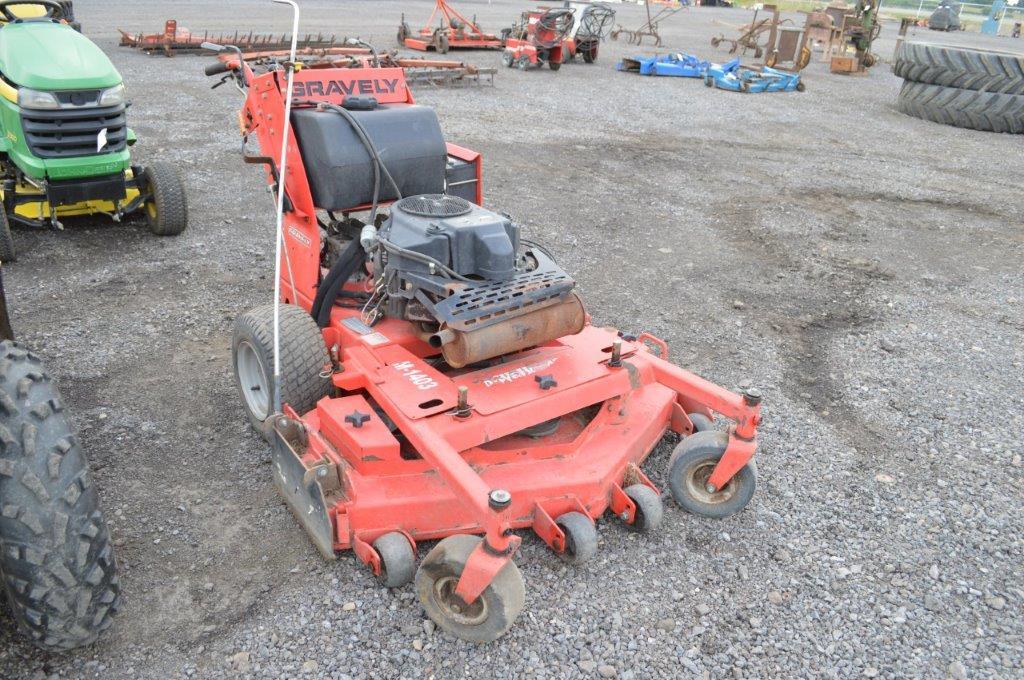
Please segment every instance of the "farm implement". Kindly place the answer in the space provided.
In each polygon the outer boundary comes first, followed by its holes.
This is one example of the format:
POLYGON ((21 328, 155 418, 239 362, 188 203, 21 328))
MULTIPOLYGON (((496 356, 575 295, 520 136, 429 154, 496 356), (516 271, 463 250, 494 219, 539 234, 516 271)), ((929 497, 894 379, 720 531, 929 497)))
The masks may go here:
MULTIPOLYGON (((121 36, 119 45, 138 49, 149 54, 161 53, 168 57, 176 54, 201 53, 206 51, 200 46, 204 43, 230 44, 241 49, 252 50, 269 50, 288 49, 292 42, 292 38, 286 34, 277 35, 239 32, 211 34, 206 30, 201 34, 179 26, 176 19, 170 19, 165 22, 163 33, 134 34, 118 29, 121 36)), ((295 41, 300 48, 326 48, 333 47, 339 42, 334 35, 326 37, 322 34, 308 34, 295 41)))
MULTIPOLYGON (((369 47, 350 46, 319 49, 305 49, 296 51, 305 68, 403 68, 407 84, 448 85, 481 84, 486 81, 492 84, 496 69, 477 66, 458 61, 420 58, 401 57, 394 53, 378 54, 369 47)), ((256 69, 266 69, 286 60, 291 54, 286 50, 232 53, 223 53, 217 56, 221 64, 211 64, 206 70, 207 75, 229 73, 238 67, 239 58, 248 62, 256 69)), ((231 79, 229 74, 224 81, 231 79)))
MULTIPOLYGON (((688 54, 677 53, 668 55, 659 55, 652 57, 639 56, 630 58, 623 58, 617 66, 617 71, 632 72, 644 75, 698 78, 703 78, 711 64, 710 62, 688 54)), ((738 65, 738 59, 734 63, 738 65)))
POLYGON ((240 123, 248 161, 263 164, 278 205, 273 302, 239 316, 232 341, 234 375, 241 403, 253 427, 270 441, 276 488, 325 558, 350 549, 387 588, 411 583, 427 613, 443 630, 469 641, 490 642, 508 631, 524 606, 524 580, 513 558, 522 540, 516 530, 530 530, 568 562, 582 563, 597 553, 596 519, 609 512, 631 530, 650 533, 664 517, 659 488, 640 468, 669 430, 682 438, 672 455, 666 483, 679 506, 705 517, 726 517, 744 508, 754 494, 761 394, 754 388, 735 394, 669 362, 667 343, 647 333, 633 335, 593 326, 570 276, 508 216, 483 208, 481 154, 445 141, 435 111, 416 104, 401 68, 299 68, 292 58, 259 71, 242 59, 230 71, 245 94, 240 123), (420 544, 437 540, 437 544, 416 564, 420 544))
POLYGON ((800 74, 783 71, 767 67, 753 69, 740 66, 737 59, 724 65, 711 64, 704 75, 705 86, 733 91, 747 93, 804 91, 805 87, 800 78, 800 74))
MULTIPOLYGON (((546 63, 552 71, 558 71, 569 52, 564 45, 575 24, 573 7, 548 9, 531 10, 523 12, 520 20, 511 29, 505 43, 503 62, 507 67, 516 67, 524 70, 530 68, 542 68, 546 63)), ((597 50, 594 45, 591 60, 596 57, 597 50)))
POLYGON ((398 31, 397 39, 400 46, 421 51, 434 50, 442 54, 446 53, 451 49, 501 49, 504 45, 503 38, 493 34, 483 32, 477 25, 475 19, 471 20, 461 14, 445 0, 436 0, 436 5, 425 25, 415 34, 411 32, 403 13, 398 31), (435 17, 439 23, 434 25, 435 17))
POLYGON ((566 7, 574 9, 574 23, 568 34, 563 41, 563 62, 567 63, 573 61, 577 56, 581 56, 584 62, 589 64, 596 61, 600 44, 609 33, 615 16, 615 11, 608 6, 600 3, 580 2, 566 2, 566 7))

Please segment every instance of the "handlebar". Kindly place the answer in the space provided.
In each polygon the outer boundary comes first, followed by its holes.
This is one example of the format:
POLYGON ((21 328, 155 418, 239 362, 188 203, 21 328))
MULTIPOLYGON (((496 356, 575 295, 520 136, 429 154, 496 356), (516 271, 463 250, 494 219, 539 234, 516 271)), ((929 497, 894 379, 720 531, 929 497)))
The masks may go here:
POLYGON ((227 72, 231 70, 226 62, 219 61, 208 65, 203 69, 206 76, 212 76, 227 72))

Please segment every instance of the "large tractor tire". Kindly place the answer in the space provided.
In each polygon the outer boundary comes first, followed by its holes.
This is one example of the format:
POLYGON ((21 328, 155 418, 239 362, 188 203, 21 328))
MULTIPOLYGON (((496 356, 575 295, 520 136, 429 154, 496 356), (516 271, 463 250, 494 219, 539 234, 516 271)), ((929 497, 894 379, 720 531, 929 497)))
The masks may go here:
POLYGON ((188 220, 187 198, 183 184, 176 169, 168 163, 157 162, 144 169, 145 182, 152 196, 144 205, 148 224, 152 233, 161 236, 169 236, 181 234, 187 226, 188 220))
POLYGON ((1024 54, 983 50, 959 47, 910 42, 902 42, 894 55, 893 71, 895 75, 912 82, 994 93, 1013 94, 1024 94, 1024 54))
POLYGON ((17 257, 17 253, 14 244, 8 216, 4 207, 0 204, 0 263, 7 263, 16 261, 17 257))
MULTIPOLYGON (((280 391, 282 403, 290 405, 300 415, 312 410, 320 399, 330 394, 332 382, 325 370, 331 363, 321 331, 309 313, 295 305, 281 304, 279 313, 280 329, 280 391)), ((273 365, 273 305, 266 305, 249 311, 237 319, 232 340, 232 356, 236 385, 248 418, 254 429, 270 442, 272 433, 273 398, 272 389, 273 365)))
POLYGON ((975 130, 1019 134, 1024 133, 1024 95, 1017 95, 978 91, 905 81, 897 98, 897 109, 905 114, 931 121, 975 130))
POLYGON ((109 625, 118 606, 120 588, 108 529, 103 517, 85 457, 69 424, 55 385, 42 366, 39 357, 11 341, 0 341, 0 575, 13 615, 22 631, 38 646, 54 650, 66 650, 91 643, 109 625))

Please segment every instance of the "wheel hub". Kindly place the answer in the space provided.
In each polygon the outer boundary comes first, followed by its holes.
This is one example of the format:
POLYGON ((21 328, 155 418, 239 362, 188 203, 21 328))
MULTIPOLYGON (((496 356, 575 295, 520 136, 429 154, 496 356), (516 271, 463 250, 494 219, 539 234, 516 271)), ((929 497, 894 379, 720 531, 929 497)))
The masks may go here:
POLYGON ((727 502, 732 498, 736 491, 733 479, 720 489, 716 490, 708 481, 717 465, 717 460, 700 462, 692 468, 687 478, 687 485, 689 493, 696 499, 703 503, 714 504, 727 502))
POLYGON ((433 599, 440 609, 452 620, 462 625, 478 625, 484 622, 488 615, 486 602, 482 596, 478 597, 473 603, 467 603, 455 592, 459 579, 455 576, 448 576, 438 579, 435 583, 432 592, 433 599))
POLYGON ((254 347, 248 342, 243 341, 238 346, 236 357, 236 372, 247 406, 257 419, 264 420, 268 417, 270 396, 269 383, 264 368, 254 347))

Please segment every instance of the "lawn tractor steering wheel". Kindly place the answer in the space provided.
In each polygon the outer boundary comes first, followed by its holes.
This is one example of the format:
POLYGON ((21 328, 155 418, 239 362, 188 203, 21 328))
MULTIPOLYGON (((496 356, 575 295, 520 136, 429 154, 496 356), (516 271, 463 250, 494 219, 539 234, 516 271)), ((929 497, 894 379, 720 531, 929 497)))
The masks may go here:
POLYGON ((561 44, 571 31, 574 23, 574 8, 554 8, 547 11, 538 18, 534 31, 534 42, 539 47, 550 49, 561 44))
POLYGON ((27 20, 49 20, 57 21, 65 19, 65 12, 64 7, 54 0, 0 0, 0 14, 6 22, 15 23, 27 20), (39 17, 18 17, 11 8, 15 6, 27 6, 40 6, 46 8, 46 14, 39 17))

